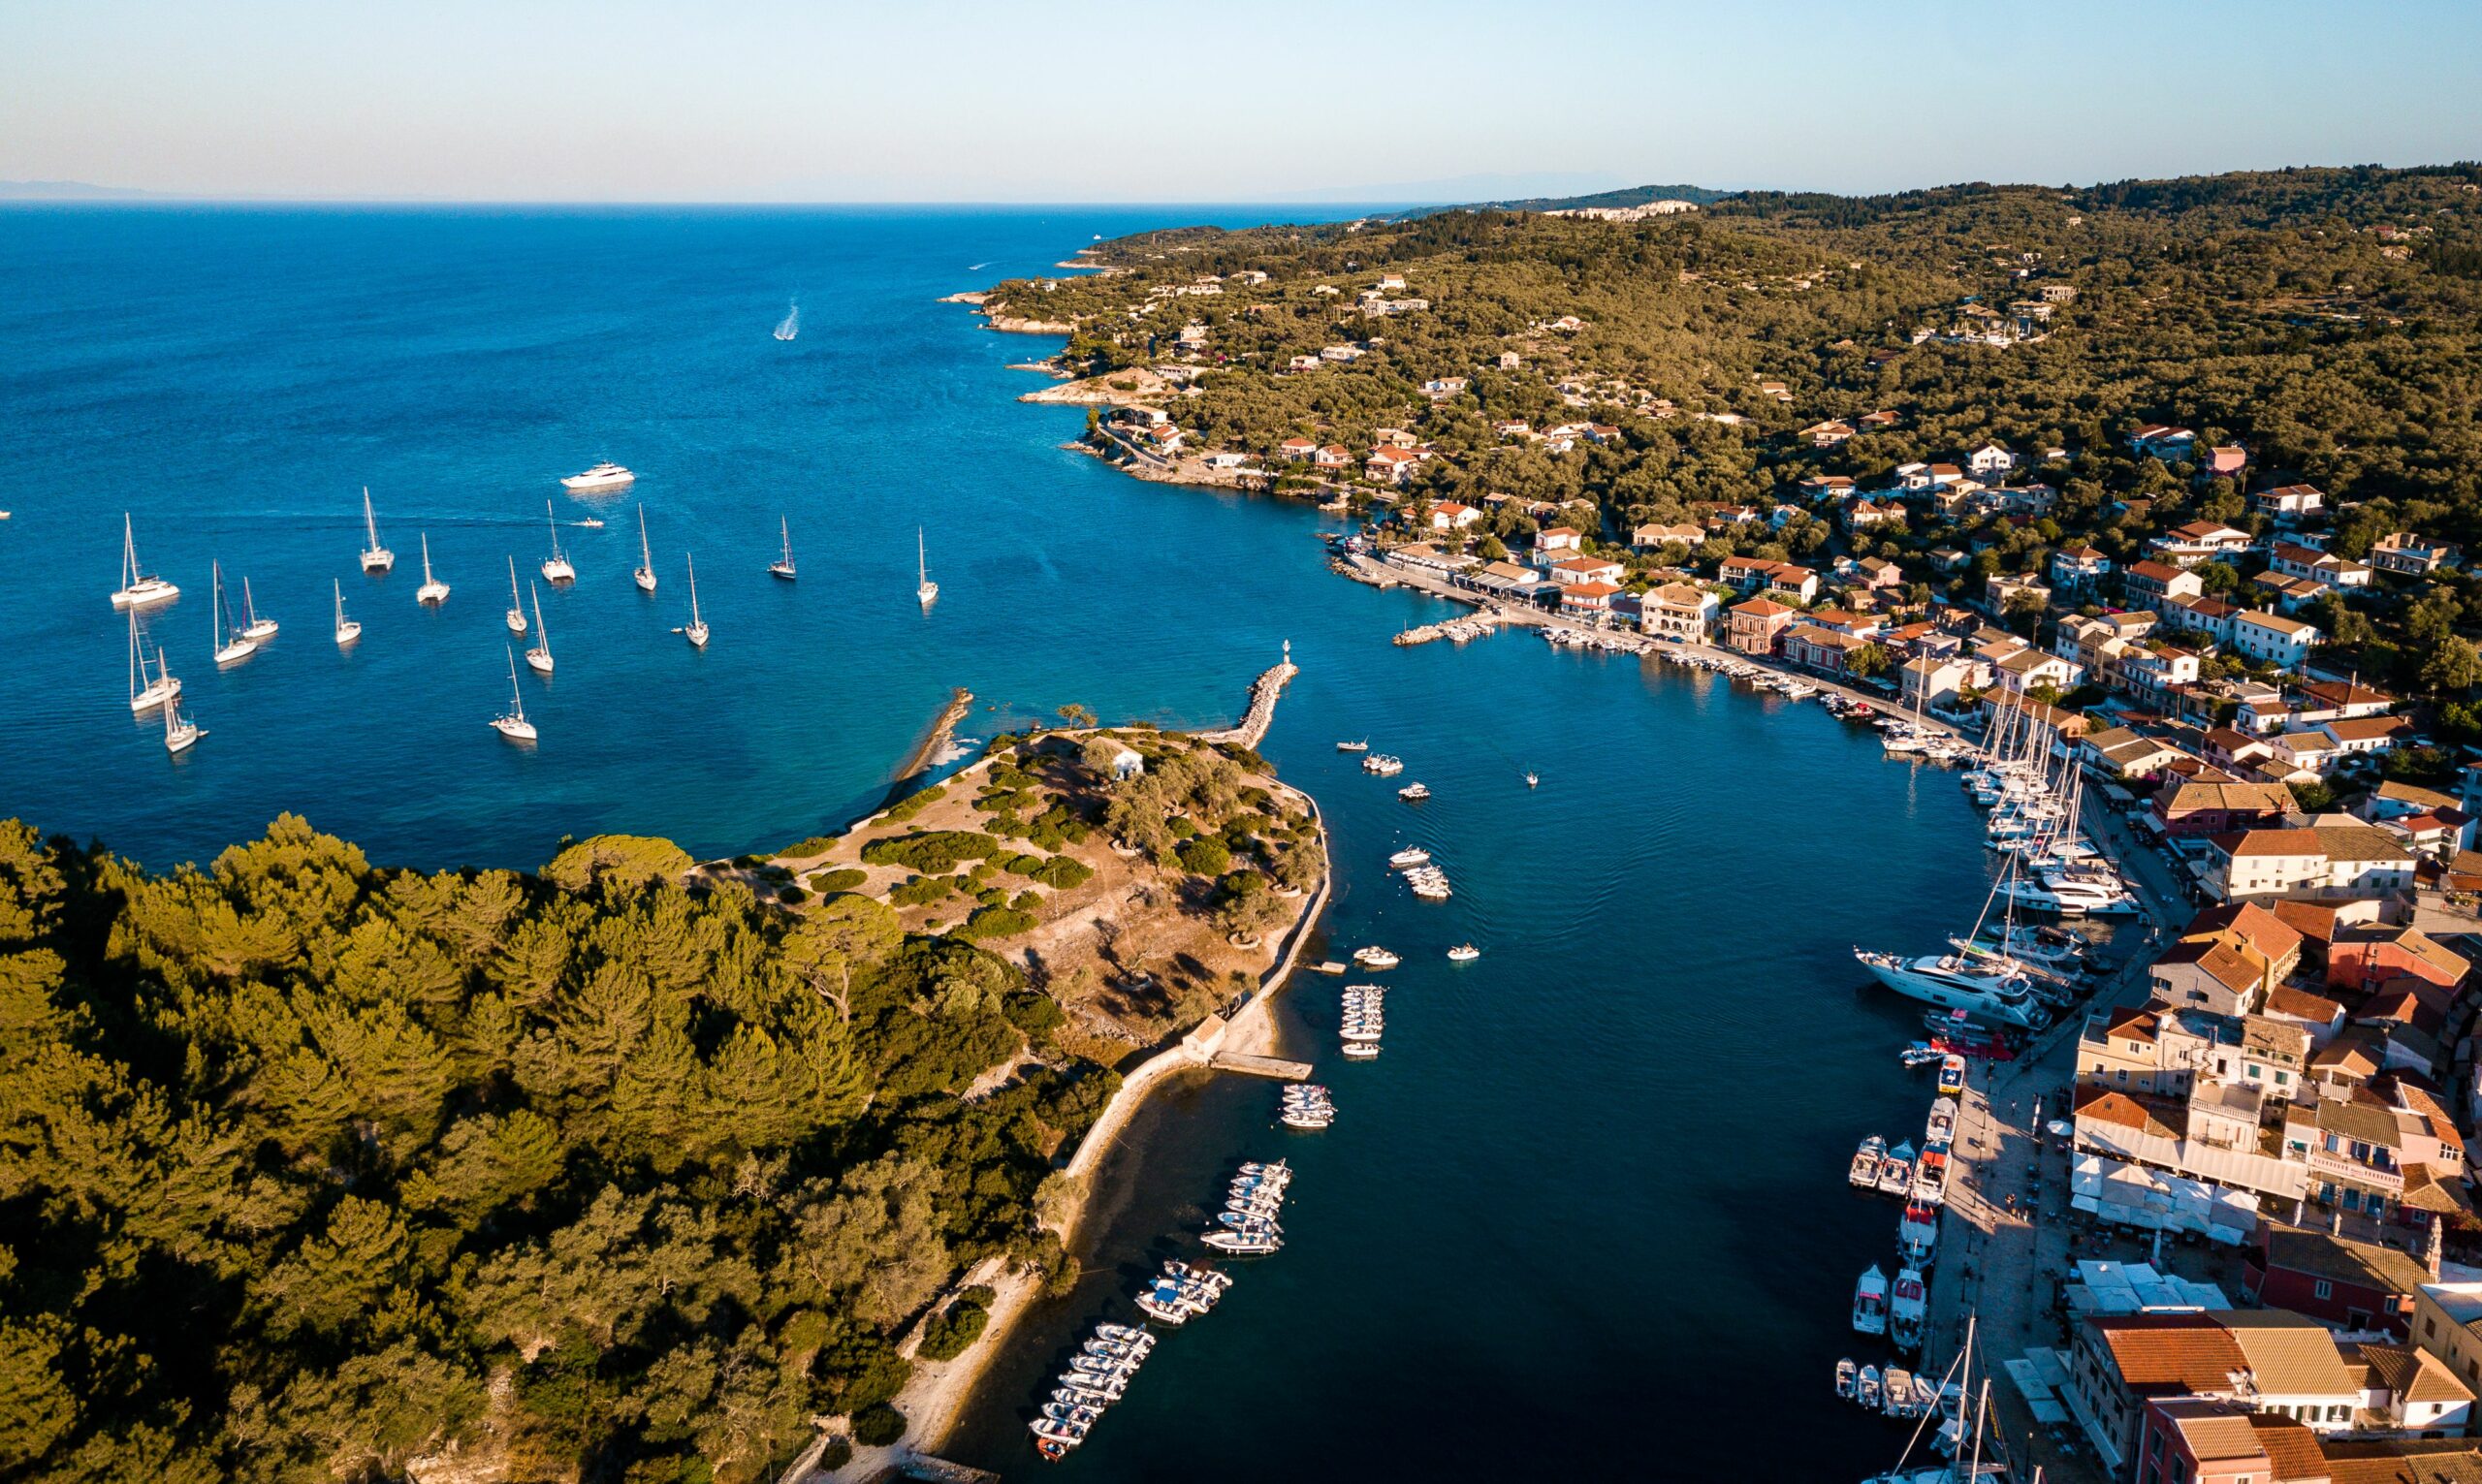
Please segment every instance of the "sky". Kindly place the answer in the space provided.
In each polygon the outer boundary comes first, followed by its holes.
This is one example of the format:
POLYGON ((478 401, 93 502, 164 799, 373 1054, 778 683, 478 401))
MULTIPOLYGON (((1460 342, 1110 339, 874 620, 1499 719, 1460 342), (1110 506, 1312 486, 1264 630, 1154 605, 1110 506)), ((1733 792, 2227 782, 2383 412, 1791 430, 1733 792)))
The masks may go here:
POLYGON ((1240 202, 1465 199, 1651 182, 1868 192, 1976 179, 2063 184, 2303 164, 2433 164, 2482 157, 2482 0, 2397 0, 2384 4, 2097 0, 2070 7, 1876 0, 1521 0, 997 3, 993 0, 713 0, 697 5, 648 0, 0 0, 0 180, 62 180, 197 196, 540 202, 1240 202))

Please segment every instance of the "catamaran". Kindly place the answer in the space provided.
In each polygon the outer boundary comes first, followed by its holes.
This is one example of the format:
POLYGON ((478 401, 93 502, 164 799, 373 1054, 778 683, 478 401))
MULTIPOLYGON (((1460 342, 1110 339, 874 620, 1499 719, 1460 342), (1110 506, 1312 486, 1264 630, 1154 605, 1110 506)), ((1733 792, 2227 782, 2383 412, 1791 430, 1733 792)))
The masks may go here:
POLYGON ((599 492, 624 488, 634 482, 634 474, 626 468, 616 463, 604 461, 579 474, 562 478, 561 483, 569 490, 585 492, 589 491, 599 492))
POLYGON ((789 301, 787 314, 776 327, 773 333, 776 340, 782 342, 795 341, 799 332, 799 317, 798 299, 789 301))
POLYGON ((513 553, 508 559, 511 580, 512 605, 506 612, 505 624, 513 635, 523 636, 528 631, 528 627, 514 567, 513 553))
POLYGON ((693 647, 704 649, 711 634, 709 628, 700 616, 697 600, 694 571, 694 557, 685 556, 688 574, 689 593, 692 612, 688 625, 681 631, 693 647))
POLYGON ((423 556, 424 582, 417 591, 418 603, 425 605, 437 605, 443 603, 450 593, 450 585, 433 575, 429 555, 427 532, 423 532, 421 539, 423 556))
POLYGON ((144 643, 138 626, 136 609, 129 610, 130 706, 134 713, 160 706, 179 694, 182 682, 169 675, 159 648, 156 654, 157 673, 150 678, 144 643))
POLYGON ((513 648, 509 653, 509 669, 512 684, 512 711, 493 718, 490 724, 505 738, 514 742, 531 742, 538 739, 537 729, 524 714, 522 701, 522 691, 518 683, 513 648))
POLYGON ((216 645, 213 657, 216 664, 222 666, 244 660, 256 652, 258 647, 255 641, 242 634, 232 618, 224 598, 220 576, 220 562, 211 565, 213 577, 213 594, 211 608, 216 645))
POLYGON ((179 590, 176 585, 159 577, 143 573, 135 554, 133 529, 130 517, 124 513, 124 551, 119 586, 111 595, 113 607, 128 609, 148 606, 176 598, 179 590))
POLYGON ((540 675, 551 676, 554 672, 555 664, 548 641, 548 629, 540 614, 539 593, 529 584, 529 593, 534 611, 533 621, 537 636, 537 644, 527 651, 526 664, 540 675))
POLYGON ((364 491, 365 499, 366 545, 361 553, 361 566, 366 573, 384 574, 393 568, 394 556, 392 552, 382 546, 376 532, 375 518, 369 492, 366 486, 364 491))
POLYGON ((177 695, 167 699, 164 709, 165 730, 165 744, 169 753, 176 755, 190 747, 200 738, 207 734, 194 722, 184 720, 179 716, 177 695))
POLYGON ((641 533, 641 561, 633 574, 633 580, 640 590, 651 593, 656 590, 657 579, 652 565, 651 553, 648 545, 643 504, 638 509, 641 533))
POLYGON ((339 647, 346 647, 356 643, 361 635, 363 626, 359 621, 347 619, 342 605, 340 581, 333 580, 335 599, 334 640, 339 647))
POLYGON ((939 590, 938 585, 927 578, 927 557, 922 529, 917 526, 917 547, 918 570, 917 600, 925 609, 936 600, 939 590))
POLYGON ((780 560, 770 564, 768 571, 775 577, 790 581, 796 578, 795 564, 790 553, 788 522, 780 518, 780 526, 782 536, 782 553, 780 560))
POLYGON ((557 532, 557 524, 552 503, 547 499, 547 520, 552 539, 552 555, 540 565, 544 578, 557 583, 574 581, 577 574, 561 549, 557 532))
POLYGON ((262 642, 274 636, 278 631, 277 620, 256 615, 247 578, 245 576, 242 611, 242 636, 254 642, 262 642))

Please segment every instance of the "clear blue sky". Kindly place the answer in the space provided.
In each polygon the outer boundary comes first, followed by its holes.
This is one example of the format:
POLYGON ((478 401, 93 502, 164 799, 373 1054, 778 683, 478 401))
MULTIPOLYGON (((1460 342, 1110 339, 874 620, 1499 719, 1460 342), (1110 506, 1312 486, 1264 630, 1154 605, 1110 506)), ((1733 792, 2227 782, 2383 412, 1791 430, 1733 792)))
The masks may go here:
POLYGON ((0 0, 0 179, 65 179, 193 194, 406 199, 682 201, 1273 201, 1446 181, 1506 188, 1654 181, 1868 191, 1969 179, 2067 182, 2310 163, 2428 163, 2482 156, 2482 0, 2021 5, 1787 0, 1702 4, 1573 0, 1175 3, 886 0, 879 4, 639 0, 0 0))

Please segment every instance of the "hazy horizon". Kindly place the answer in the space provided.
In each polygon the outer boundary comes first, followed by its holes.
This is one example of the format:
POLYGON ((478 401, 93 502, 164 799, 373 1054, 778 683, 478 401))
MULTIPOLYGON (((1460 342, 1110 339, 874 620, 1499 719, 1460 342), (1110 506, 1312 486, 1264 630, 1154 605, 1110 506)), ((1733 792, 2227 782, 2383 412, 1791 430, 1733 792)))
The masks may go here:
POLYGON ((1286 0, 1247 13, 1104 0, 1039 25, 989 0, 885 10, 762 0, 685 19, 650 4, 548 0, 514 8, 463 0, 389 11, 264 0, 197 8, 157 0, 100 0, 87 6, 0 10, 0 181, 65 182, 203 200, 426 204, 1014 205, 1408 204, 1568 194, 1657 182, 1862 194, 1969 181, 2053 185, 2305 165, 2453 163, 2482 154, 2482 7, 2420 0, 2373 13, 2299 3, 2099 4, 2069 23, 1951 2, 1859 10, 1811 0, 1732 7, 1554 0, 1522 13, 1458 1, 1378 0, 1339 28, 1331 10, 1286 0))

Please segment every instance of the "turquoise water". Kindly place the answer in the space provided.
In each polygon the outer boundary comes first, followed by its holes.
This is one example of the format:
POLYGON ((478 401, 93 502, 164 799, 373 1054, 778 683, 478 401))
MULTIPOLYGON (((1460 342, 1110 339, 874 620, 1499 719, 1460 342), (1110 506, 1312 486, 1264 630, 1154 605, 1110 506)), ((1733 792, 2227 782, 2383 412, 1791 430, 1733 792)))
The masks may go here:
POLYGON ((1083 414, 1012 401, 1038 380, 1003 368, 1051 345, 989 332, 937 296, 1048 265, 1086 240, 1195 213, 1067 209, 960 213, 16 210, 0 224, 0 586, 25 638, 0 690, 0 808, 163 866, 209 855, 290 807, 392 862, 534 865, 566 834, 651 832, 711 855, 797 838, 863 806, 953 685, 978 693, 970 736, 1076 701, 1108 717, 1220 724, 1288 638, 1302 668, 1263 750, 1327 808, 1342 873, 1331 936, 1397 948, 1385 1055, 1364 1066, 1334 1058, 1335 981, 1308 979, 1295 998, 1302 1041, 1342 1108, 1326 1135, 1283 1135, 1267 1087, 1230 1082, 1164 1101, 1158 1148, 1092 1281, 1048 1314, 956 1450, 1015 1474, 1036 1467, 1021 1426, 1065 1328, 1111 1312, 1158 1240, 1193 1224, 1227 1160, 1286 1152, 1300 1166, 1283 1254, 1249 1264, 1224 1307, 1167 1341, 1065 1477, 1218 1479, 1736 1474, 1833 1479, 1884 1468, 1903 1439, 1831 1399, 1846 1312, 1855 1274, 1892 1255, 1894 1207, 1847 1195, 1842 1168, 1862 1133, 1912 1134, 1928 1092, 1893 1064, 1915 1011, 1858 983, 1853 943, 1929 947, 1980 905, 1983 867, 1954 777, 1896 766, 1823 712, 1634 660, 1560 653, 1524 635, 1399 650, 1386 638, 1441 605, 1330 577, 1303 507, 1134 483, 1060 448, 1083 414), (135 513, 143 557, 185 591, 149 617, 210 737, 177 760, 125 708, 125 628, 110 607, 123 509, 135 513), (529 573, 545 553, 544 499, 566 519, 578 584, 542 593, 559 673, 523 680, 542 744, 512 748, 485 726, 506 698, 506 558, 529 573), (208 661, 210 557, 285 625, 264 653, 219 675, 208 661), (1382 862, 1403 840, 1428 844, 1457 883, 1452 903, 1419 905, 1382 862), (571 500, 556 477, 608 456, 641 471, 629 495, 571 500), (399 565, 380 580, 355 569, 365 483, 399 565), (682 552, 696 553, 712 647, 683 644, 682 552), (1403 779, 1368 778, 1333 741, 1360 736, 1409 761, 1403 779), (642 499, 665 585, 650 599, 628 583, 642 499), (450 603, 418 609, 417 534, 427 529, 450 603), (366 632, 349 655, 328 637, 332 579, 366 632), (917 523, 943 595, 926 616, 911 595, 917 523), (779 516, 791 521, 801 582, 770 581, 779 516), (798 291, 803 337, 768 336, 798 291), (1441 951, 1470 936, 1486 957, 1458 968, 1441 951), (1418 777, 1437 797, 1402 805, 1393 787, 1418 777))

